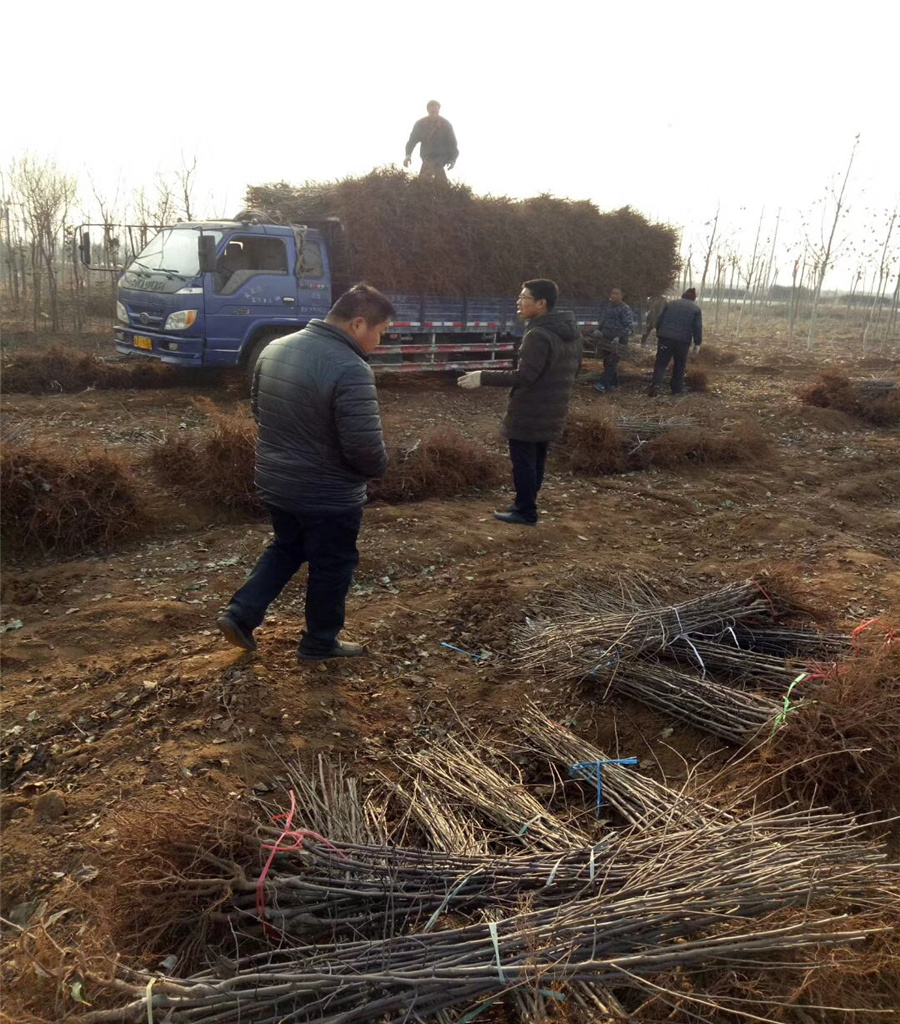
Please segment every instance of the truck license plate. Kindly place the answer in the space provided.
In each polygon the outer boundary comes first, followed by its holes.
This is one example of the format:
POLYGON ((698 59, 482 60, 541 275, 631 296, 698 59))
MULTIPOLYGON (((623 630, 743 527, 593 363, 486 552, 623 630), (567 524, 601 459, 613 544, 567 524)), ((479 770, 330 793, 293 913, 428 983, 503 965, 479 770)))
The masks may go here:
POLYGON ((145 336, 135 335, 133 341, 134 347, 139 349, 152 351, 153 347, 153 343, 151 338, 145 336))

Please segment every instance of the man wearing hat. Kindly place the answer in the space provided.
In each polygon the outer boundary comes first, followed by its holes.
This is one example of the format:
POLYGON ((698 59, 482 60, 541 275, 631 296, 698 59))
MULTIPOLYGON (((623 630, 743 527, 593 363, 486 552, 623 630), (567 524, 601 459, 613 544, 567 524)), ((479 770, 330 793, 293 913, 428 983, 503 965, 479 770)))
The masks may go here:
POLYGON ((702 342, 702 313, 696 301, 696 289, 690 288, 684 292, 681 298, 665 304, 656 321, 656 329, 658 345, 652 380, 648 393, 651 398, 659 395, 669 362, 673 361, 671 388, 673 394, 681 394, 684 389, 684 377, 688 355, 692 342, 698 349, 702 342))

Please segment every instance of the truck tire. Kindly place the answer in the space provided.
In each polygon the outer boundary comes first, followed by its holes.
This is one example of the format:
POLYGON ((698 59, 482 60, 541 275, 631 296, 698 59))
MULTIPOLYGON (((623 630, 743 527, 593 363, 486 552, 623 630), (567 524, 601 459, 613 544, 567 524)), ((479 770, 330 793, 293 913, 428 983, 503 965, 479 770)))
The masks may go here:
POLYGON ((284 329, 272 328, 261 333, 254 341, 249 349, 245 366, 246 378, 248 391, 252 383, 253 374, 260 355, 267 345, 275 339, 296 332, 292 329, 284 329))

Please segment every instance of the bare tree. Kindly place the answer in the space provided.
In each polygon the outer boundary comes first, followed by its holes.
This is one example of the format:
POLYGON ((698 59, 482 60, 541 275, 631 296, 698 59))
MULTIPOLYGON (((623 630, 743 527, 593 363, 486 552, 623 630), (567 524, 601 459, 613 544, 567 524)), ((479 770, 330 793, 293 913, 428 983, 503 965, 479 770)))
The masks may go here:
POLYGON ((759 270, 759 243, 765 212, 764 207, 761 212, 751 256, 749 261, 745 266, 742 273, 745 283, 735 334, 736 338, 740 336, 741 325, 748 297, 751 293, 756 283, 759 270))
POLYGON ((718 331, 721 300, 722 285, 725 272, 726 261, 722 255, 717 251, 716 256, 716 272, 715 295, 715 310, 714 331, 718 331))
POLYGON ((28 154, 13 162, 10 176, 12 189, 22 205, 24 218, 29 236, 33 282, 33 323, 37 332, 41 311, 42 277, 46 275, 52 327, 57 332, 60 328, 59 293, 57 278, 57 255, 69 210, 77 194, 77 185, 74 178, 63 173, 52 160, 41 160, 28 154))
POLYGON ((192 197, 198 159, 194 157, 189 167, 182 153, 182 166, 176 174, 184 216, 187 221, 193 221, 192 197))
POLYGON ((900 210, 900 199, 888 219, 885 236, 881 246, 877 266, 877 278, 871 305, 869 306, 863 333, 862 344, 864 356, 870 330, 875 329, 882 314, 886 293, 889 282, 891 266, 894 259, 891 247, 891 241, 900 210))
POLYGON ((846 189, 852 168, 860 137, 858 133, 854 140, 849 160, 839 191, 832 185, 828 190, 834 200, 834 210, 827 238, 823 232, 819 243, 810 245, 814 265, 816 269, 815 288, 807 338, 807 351, 811 348, 824 279, 834 260, 837 248, 837 230, 845 210, 845 199, 846 189))
POLYGON ((775 263, 775 256, 781 218, 781 208, 779 208, 777 214, 767 263, 763 275, 760 279, 761 291, 766 305, 771 303, 772 292, 777 276, 777 267, 775 263))
POLYGON ((682 259, 682 277, 680 291, 683 293, 686 289, 692 285, 692 248, 689 244, 686 257, 682 259))
POLYGON ((883 339, 886 341, 892 337, 896 337, 896 332, 900 315, 900 272, 897 275, 888 318, 886 324, 883 339))
POLYGON ((720 209, 717 205, 716 213, 711 223, 711 230, 707 240, 706 250, 704 260, 702 274, 698 294, 698 300, 702 299, 707 278, 709 268, 716 241, 718 223, 719 219, 720 209))
MULTIPOLYGON (((0 222, 2 222, 2 236, 4 251, 6 274, 6 281, 13 307, 18 310, 20 302, 20 279, 17 255, 22 243, 20 232, 19 217, 14 216, 13 209, 21 206, 13 200, 4 172, 0 171, 0 222)), ((24 289, 24 279, 21 287, 24 289)))

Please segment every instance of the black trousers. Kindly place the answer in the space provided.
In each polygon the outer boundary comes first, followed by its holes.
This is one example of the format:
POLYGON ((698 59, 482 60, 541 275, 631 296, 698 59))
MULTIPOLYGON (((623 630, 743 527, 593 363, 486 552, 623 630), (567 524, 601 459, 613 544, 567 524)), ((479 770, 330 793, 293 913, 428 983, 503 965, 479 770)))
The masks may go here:
POLYGON ((319 653, 332 649, 345 621, 345 601, 359 557, 356 543, 362 520, 362 507, 336 515, 314 516, 294 514, 272 506, 268 506, 275 536, 261 556, 244 585, 233 595, 228 611, 245 626, 252 630, 261 624, 270 605, 305 562, 309 564, 305 609, 306 627, 300 644, 306 652, 319 653))
POLYGON ((618 369, 622 354, 630 339, 630 334, 608 338, 604 337, 603 342, 602 357, 604 370, 598 382, 608 387, 616 387, 619 383, 618 369))
POLYGON ((673 369, 671 387, 672 393, 681 393, 684 389, 684 377, 691 341, 681 341, 659 338, 655 363, 653 373, 652 386, 658 388, 662 386, 669 361, 673 360, 673 369))
POLYGON ((513 481, 516 494, 515 509, 522 516, 532 522, 537 522, 537 497, 543 481, 545 464, 550 442, 531 442, 509 439, 509 448, 513 471, 513 481))

